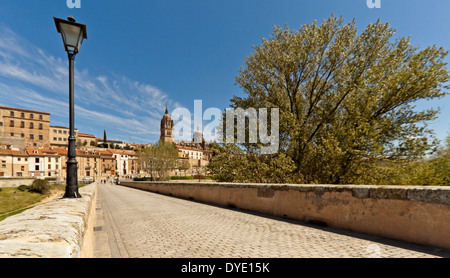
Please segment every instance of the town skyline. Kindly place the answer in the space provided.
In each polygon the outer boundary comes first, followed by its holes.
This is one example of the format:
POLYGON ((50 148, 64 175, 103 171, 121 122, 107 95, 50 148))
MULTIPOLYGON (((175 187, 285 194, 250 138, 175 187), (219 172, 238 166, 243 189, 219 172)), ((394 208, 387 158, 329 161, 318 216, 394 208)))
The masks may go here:
MULTIPOLYGON (((284 1, 275 5, 273 1, 246 2, 234 1, 211 3, 202 0, 195 4, 176 1, 148 3, 126 3, 115 1, 104 3, 91 3, 84 1, 80 9, 68 9, 65 1, 52 2, 22 3, 15 1, 2 4, 0 27, 3 39, 0 45, 0 105, 50 112, 52 124, 59 126, 68 126, 67 79, 67 62, 61 40, 54 27, 52 20, 53 16, 64 18, 72 14, 79 22, 87 25, 88 37, 76 59, 75 124, 77 128, 89 134, 102 135, 105 129, 111 138, 132 143, 143 143, 156 142, 159 137, 159 121, 167 104, 170 111, 183 106, 192 112, 195 99, 202 100, 205 108, 216 107, 222 110, 230 106, 229 100, 233 95, 242 96, 242 90, 236 85, 234 80, 246 56, 251 54, 253 46, 261 43, 261 38, 269 38, 273 26, 287 24, 294 29, 313 20, 321 21, 333 13, 344 18, 348 22, 355 18, 360 29, 379 18, 398 30, 396 36, 411 36, 412 43, 422 48, 435 44, 450 50, 450 40, 445 29, 450 23, 444 12, 450 4, 444 1, 422 2, 398 1, 391 3, 385 1, 380 9, 369 9, 363 0, 343 3, 326 2, 318 3, 284 1), (128 11, 122 14, 120 6, 128 11), (29 26, 42 26, 35 29, 29 26)), ((417 102, 417 108, 421 110, 440 105, 441 111, 438 118, 429 125, 443 142, 450 129, 450 95, 440 100, 417 102)))

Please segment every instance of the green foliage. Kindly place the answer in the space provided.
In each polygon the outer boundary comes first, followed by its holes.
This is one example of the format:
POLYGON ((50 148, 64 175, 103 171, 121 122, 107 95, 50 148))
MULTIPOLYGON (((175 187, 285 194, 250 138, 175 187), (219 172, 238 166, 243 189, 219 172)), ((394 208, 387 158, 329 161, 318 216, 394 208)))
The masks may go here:
POLYGON ((367 161, 360 164, 360 166, 350 178, 345 183, 362 184, 401 185, 430 185, 437 186, 441 185, 450 186, 450 135, 447 139, 447 146, 439 151, 433 156, 429 158, 414 161, 404 160, 380 160, 371 162, 367 161))
MULTIPOLYGON (((434 152, 438 143, 427 124, 436 118, 438 109, 417 111, 414 105, 416 101, 440 98, 448 93, 446 84, 450 79, 444 60, 448 52, 442 48, 431 46, 421 50, 411 44, 409 38, 392 39, 396 31, 386 23, 378 22, 368 25, 365 30, 357 31, 355 20, 345 25, 343 19, 332 15, 320 25, 316 22, 305 25, 298 30, 292 30, 288 27, 274 27, 273 35, 254 48, 254 53, 247 57, 236 81, 243 90, 245 97, 233 97, 231 106, 244 108, 280 108, 280 154, 273 156, 260 156, 249 143, 238 147, 222 146, 217 149, 210 170, 221 181, 277 181, 282 182, 294 180, 306 183, 345 183, 357 179, 361 166, 383 159, 412 161, 434 152)), ((382 167, 375 163, 373 167, 382 167)))
POLYGON ((137 177, 133 178, 133 181, 151 181, 151 178, 149 177, 137 177))
POLYGON ((22 185, 18 186, 17 190, 18 188, 18 190, 23 192, 29 190, 30 188, 30 186, 25 185, 22 185))
POLYGON ((153 145, 149 147, 144 148, 139 154, 140 162, 142 168, 149 173, 152 172, 155 179, 160 180, 168 180, 170 171, 171 171, 177 167, 178 155, 178 150, 174 143, 159 141, 158 143, 153 145))
POLYGON ((247 153, 235 145, 223 145, 213 144, 213 149, 214 155, 211 161, 207 167, 209 171, 213 174, 215 180, 223 182, 238 182, 249 183, 253 182, 264 183, 296 183, 299 179, 299 175, 295 172, 296 167, 291 158, 282 153, 274 155, 262 155, 247 153))
POLYGON ((170 179, 173 180, 192 180, 193 178, 193 176, 171 176, 170 179))
POLYGON ((30 191, 33 192, 35 192, 41 194, 48 194, 50 190, 50 186, 49 185, 48 180, 42 179, 35 179, 30 187, 30 191))

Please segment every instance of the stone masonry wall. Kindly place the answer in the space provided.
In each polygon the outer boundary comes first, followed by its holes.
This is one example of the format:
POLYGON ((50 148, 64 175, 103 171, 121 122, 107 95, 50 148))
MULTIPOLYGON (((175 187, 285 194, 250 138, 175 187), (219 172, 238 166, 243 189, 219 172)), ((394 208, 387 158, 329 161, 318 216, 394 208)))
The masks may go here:
POLYGON ((93 183, 79 189, 82 198, 76 199, 71 199, 57 198, 47 203, 41 204, 34 207, 19 214, 10 217, 0 222, 0 258, 69 258, 92 257, 93 253, 93 231, 95 212, 95 208, 97 193, 97 184, 93 183))
POLYGON ((120 185, 148 191, 215 204, 289 218, 312 223, 324 224, 331 227, 339 228, 436 247, 450 249, 450 187, 406 186, 333 185, 286 185, 264 184, 204 183, 138 182, 125 182, 120 185))

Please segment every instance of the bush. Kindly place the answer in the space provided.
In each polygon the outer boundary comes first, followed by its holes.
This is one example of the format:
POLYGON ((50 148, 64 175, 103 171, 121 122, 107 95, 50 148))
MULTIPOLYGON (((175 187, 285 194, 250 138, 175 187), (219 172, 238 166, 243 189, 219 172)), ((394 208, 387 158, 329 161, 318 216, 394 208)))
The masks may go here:
POLYGON ((18 188, 19 191, 26 191, 30 189, 30 186, 24 185, 20 185, 18 188))
POLYGON ((149 177, 144 177, 138 178, 140 177, 136 177, 132 179, 134 180, 132 181, 151 181, 151 178, 149 177))
POLYGON ((49 180, 45 180, 38 179, 34 180, 30 188, 30 191, 35 192, 41 194, 48 194, 50 190, 50 187, 48 181, 49 180))
POLYGON ((191 176, 171 176, 171 180, 190 180, 194 178, 191 176))

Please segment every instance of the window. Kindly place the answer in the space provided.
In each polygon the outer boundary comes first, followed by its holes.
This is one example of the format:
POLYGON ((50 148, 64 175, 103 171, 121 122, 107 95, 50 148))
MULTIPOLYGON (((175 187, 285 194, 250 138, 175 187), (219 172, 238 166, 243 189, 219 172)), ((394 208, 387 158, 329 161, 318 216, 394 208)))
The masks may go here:
POLYGON ((36 165, 35 168, 36 171, 39 171, 39 165, 36 165))
POLYGON ((34 135, 32 134, 30 134, 30 139, 34 139, 34 135))
POLYGON ((13 137, 14 137, 14 133, 11 133, 10 136, 13 137))
POLYGON ((53 140, 56 141, 57 141, 57 137, 53 137, 53 140))
POLYGON ((21 114, 21 118, 25 118, 25 113, 22 112, 21 114))
POLYGON ((61 130, 57 131, 60 133, 58 134, 62 134, 62 131, 61 130))
POLYGON ((14 116, 14 111, 10 111, 10 116, 14 116))
POLYGON ((58 138, 58 141, 62 141, 62 138, 58 138))
POLYGON ((42 120, 43 118, 43 116, 41 115, 39 115, 39 119, 42 120))
POLYGON ((43 140, 43 135, 39 135, 39 140, 43 140))
POLYGON ((51 157, 48 157, 48 162, 51 162, 51 157))
POLYGON ((35 123, 31 122, 29 128, 32 129, 34 128, 34 124, 35 123))
POLYGON ((39 125, 39 129, 42 130, 43 128, 43 126, 41 122, 39 125))
POLYGON ((21 166, 21 171, 25 171, 25 166, 21 166))
POLYGON ((34 118, 34 114, 30 114, 30 118, 33 119, 34 118))
POLYGON ((21 138, 24 138, 25 136, 25 134, 23 132, 21 135, 21 138))
POLYGON ((55 129, 52 131, 55 133, 57 133, 57 130, 55 129))
POLYGON ((23 121, 21 121, 21 123, 20 127, 23 128, 25 127, 25 122, 23 121))
POLYGON ((48 168, 46 169, 51 169, 51 164, 48 164, 48 168))
POLYGON ((20 176, 21 178, 22 174, 21 172, 17 172, 16 174, 19 178, 20 176))
POLYGON ((10 120, 10 127, 14 127, 14 121, 12 120, 10 120))
POLYGON ((38 163, 39 163, 39 158, 35 158, 35 162, 38 163))
POLYGON ((65 134, 67 134, 67 131, 65 130, 62 132, 65 134))
POLYGON ((20 156, 18 159, 17 157, 17 161, 21 161, 21 160, 20 156))
POLYGON ((3 122, 0 122, 0 126, 3 126, 3 122))

